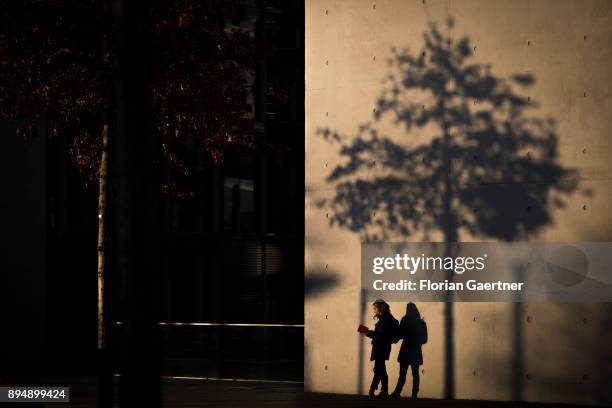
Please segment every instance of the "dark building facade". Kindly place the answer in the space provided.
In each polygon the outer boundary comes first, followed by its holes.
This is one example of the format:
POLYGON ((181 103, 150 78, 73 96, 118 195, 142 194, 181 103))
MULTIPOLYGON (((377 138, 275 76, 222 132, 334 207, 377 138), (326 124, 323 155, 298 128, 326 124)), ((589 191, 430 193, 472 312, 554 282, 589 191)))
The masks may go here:
MULTIPOLYGON (((241 18, 229 23, 250 27, 256 36, 273 50, 270 56, 254 61, 252 103, 256 123, 255 137, 261 147, 254 155, 228 156, 219 164, 201 155, 196 158, 197 165, 191 186, 193 194, 185 198, 164 197, 163 203, 160 304, 163 346, 162 375, 302 381, 303 368, 304 126, 304 54, 303 1, 244 1, 241 18), (264 16, 277 22, 273 36, 261 22, 264 16)), ((42 251, 46 251, 46 267, 38 275, 44 288, 44 318, 38 319, 45 326, 41 368, 51 372, 94 372, 96 347, 96 289, 97 187, 95 182, 86 182, 78 173, 68 158, 68 143, 62 136, 52 141, 42 141, 46 152, 46 175, 40 182, 46 192, 40 207, 47 232, 42 251)), ((117 300, 120 283, 112 277, 113 265, 109 269, 109 318, 116 322, 122 320, 117 300)), ((111 345, 121 332, 119 323, 110 332, 111 345)))

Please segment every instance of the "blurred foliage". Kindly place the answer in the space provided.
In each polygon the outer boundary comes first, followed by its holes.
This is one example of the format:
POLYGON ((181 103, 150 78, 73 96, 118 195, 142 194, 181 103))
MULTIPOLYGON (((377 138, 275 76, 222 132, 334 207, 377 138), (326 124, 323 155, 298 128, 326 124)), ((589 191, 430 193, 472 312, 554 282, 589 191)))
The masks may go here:
MULTIPOLYGON (((49 138, 57 138, 61 132, 68 142, 70 157, 84 177, 96 179, 100 155, 102 125, 113 121, 116 114, 113 3, 107 0, 6 0, 1 12, 0 53, 0 118, 17 122, 19 134, 27 137, 40 125, 41 115, 45 115, 49 138)), ((203 154, 215 161, 221 160, 227 151, 247 151, 254 148, 253 130, 254 122, 253 108, 248 102, 255 60, 268 52, 256 43, 253 29, 243 30, 238 25, 249 20, 243 17, 245 9, 222 0, 170 0, 155 2, 150 13, 153 45, 152 91, 156 136, 171 176, 165 187, 166 192, 180 196, 183 192, 177 186, 181 177, 189 177, 194 170, 194 158, 203 154)))

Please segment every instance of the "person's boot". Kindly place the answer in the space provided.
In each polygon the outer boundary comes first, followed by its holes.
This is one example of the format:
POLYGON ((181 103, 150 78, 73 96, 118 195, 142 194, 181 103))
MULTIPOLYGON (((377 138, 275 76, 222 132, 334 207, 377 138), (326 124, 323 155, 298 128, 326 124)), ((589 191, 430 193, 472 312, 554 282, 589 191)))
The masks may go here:
POLYGON ((375 396, 375 390, 374 388, 370 388, 368 395, 370 398, 374 398, 375 396))
POLYGON ((411 398, 413 399, 417 399, 418 398, 417 396, 417 392, 412 392, 411 398))
POLYGON ((396 390, 395 392, 394 390, 394 392, 390 394, 390 398, 394 399, 398 399, 401 398, 400 394, 401 393, 396 390))

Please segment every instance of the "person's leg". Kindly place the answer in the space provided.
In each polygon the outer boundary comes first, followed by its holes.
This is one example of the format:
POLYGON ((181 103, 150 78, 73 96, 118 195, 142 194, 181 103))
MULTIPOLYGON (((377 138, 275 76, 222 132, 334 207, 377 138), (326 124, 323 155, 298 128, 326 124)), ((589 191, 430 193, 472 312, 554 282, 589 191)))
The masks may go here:
POLYGON ((380 396, 387 396, 388 394, 388 377, 386 369, 386 362, 383 358, 381 361, 381 369, 380 373, 381 383, 381 389, 380 396))
POLYGON ((413 379, 412 394, 412 398, 416 398, 419 391, 420 380, 419 369, 419 365, 415 364, 411 364, 411 368, 413 379))
POLYGON ((374 370, 373 368, 374 374, 373 379, 370 388, 369 395, 373 397, 374 390, 376 390, 381 379, 380 377, 380 373, 379 360, 375 360, 374 363, 374 370))
POLYGON ((393 396, 399 397, 404 386, 406 378, 408 368, 408 364, 404 362, 400 362, 400 366, 399 375, 396 387, 393 393, 393 396))

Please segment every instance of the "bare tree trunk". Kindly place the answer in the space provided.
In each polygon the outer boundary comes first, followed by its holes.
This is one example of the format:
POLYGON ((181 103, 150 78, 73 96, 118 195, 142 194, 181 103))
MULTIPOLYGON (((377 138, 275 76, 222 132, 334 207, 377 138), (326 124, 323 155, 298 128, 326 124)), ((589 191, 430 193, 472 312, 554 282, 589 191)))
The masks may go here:
POLYGON ((98 325, 97 344, 98 351, 105 348, 106 340, 104 306, 104 296, 105 246, 106 201, 107 191, 108 157, 108 124, 104 124, 102 132, 102 150, 100 162, 98 178, 99 184, 98 209, 98 237, 97 241, 98 269, 97 281, 98 293, 97 321, 98 325))
POLYGON ((105 303, 106 297, 106 293, 105 288, 107 271, 106 270, 106 259, 107 249, 106 240, 107 234, 106 230, 107 224, 107 207, 108 159, 108 149, 109 127, 108 123, 104 123, 102 130, 102 150, 100 161, 98 176, 99 195, 98 196, 98 227, 97 250, 98 260, 97 283, 98 293, 97 316, 97 361, 98 367, 97 376, 97 404, 98 408, 109 408, 113 406, 113 390, 112 385, 113 381, 110 358, 110 353, 107 346, 107 308, 105 303))

